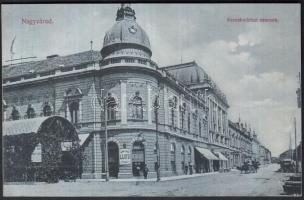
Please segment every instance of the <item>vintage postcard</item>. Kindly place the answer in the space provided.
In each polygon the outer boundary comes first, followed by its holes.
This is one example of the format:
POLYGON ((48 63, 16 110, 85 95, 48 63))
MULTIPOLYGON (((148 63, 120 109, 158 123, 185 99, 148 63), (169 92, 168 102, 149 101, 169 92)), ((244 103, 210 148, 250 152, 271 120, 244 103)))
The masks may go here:
POLYGON ((302 196, 301 79, 301 4, 135 4, 123 3, 119 4, 7 4, 1 5, 2 45, 2 89, 3 193, 5 197, 17 196, 62 197, 159 196, 163 197, 182 196, 257 196, 298 197, 302 196))

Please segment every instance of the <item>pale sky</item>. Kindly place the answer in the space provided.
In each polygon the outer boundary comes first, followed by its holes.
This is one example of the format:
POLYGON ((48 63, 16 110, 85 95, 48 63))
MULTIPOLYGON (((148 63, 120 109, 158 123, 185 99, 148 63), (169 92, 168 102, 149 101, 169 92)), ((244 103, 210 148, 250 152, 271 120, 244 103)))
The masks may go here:
MULTIPOLYGON (((272 151, 272 155, 276 156, 289 148, 289 135, 294 133, 292 118, 296 115, 297 121, 298 140, 301 136, 301 127, 300 110, 297 106, 295 89, 299 86, 297 76, 301 69, 300 50, 300 4, 140 4, 133 4, 131 8, 135 9, 138 24, 146 31, 149 37, 153 54, 151 58, 161 66, 176 64, 195 60, 211 76, 226 95, 230 106, 228 116, 233 121, 237 121, 239 116, 255 129, 261 142, 272 151), (229 22, 227 18, 276 18, 279 22, 229 22)), ((111 28, 115 21, 116 13, 119 4, 78 4, 67 5, 63 4, 37 5, 2 5, 2 61, 10 59, 10 48, 13 38, 16 37, 13 49, 15 58, 35 56, 42 60, 48 55, 54 54, 65 55, 90 50, 90 40, 94 41, 93 50, 101 50, 105 32, 111 28), (32 25, 22 24, 22 19, 52 19, 53 24, 32 25)))

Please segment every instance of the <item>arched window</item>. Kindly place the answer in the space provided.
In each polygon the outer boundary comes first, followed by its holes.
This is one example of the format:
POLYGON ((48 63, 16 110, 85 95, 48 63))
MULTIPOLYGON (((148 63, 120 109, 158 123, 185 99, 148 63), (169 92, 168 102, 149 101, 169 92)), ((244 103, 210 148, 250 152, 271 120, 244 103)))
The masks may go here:
POLYGON ((171 155, 171 168, 173 173, 176 173, 176 148, 175 143, 171 143, 170 147, 171 155))
POLYGON ((19 112, 15 106, 13 106, 11 116, 13 121, 14 120, 19 120, 20 119, 20 115, 19 112))
POLYGON ((181 150, 181 166, 183 173, 185 169, 185 149, 184 145, 182 145, 181 150))
POLYGON ((29 104, 27 110, 26 114, 27 118, 34 118, 36 114, 35 115, 35 111, 31 104, 29 104))
POLYGON ((174 108, 171 108, 171 124, 173 128, 175 126, 174 122, 175 116, 174 108))
POLYGON ((193 125, 194 133, 192 134, 197 135, 198 135, 197 132, 197 124, 198 114, 198 110, 197 109, 193 112, 192 117, 193 115, 193 125))
POLYGON ((189 162, 191 163, 192 159, 192 157, 191 154, 192 156, 192 151, 191 146, 189 146, 188 151, 189 162))
POLYGON ((182 145, 181 150, 181 154, 184 155, 185 153, 185 149, 184 145, 182 145))
POLYGON ((52 110, 51 107, 48 102, 46 102, 43 108, 43 116, 50 116, 52 114, 52 110))
POLYGON ((143 103, 142 99, 139 95, 139 92, 137 91, 134 96, 131 103, 132 103, 132 117, 135 119, 143 119, 143 103))
POLYGON ((190 119, 191 121, 191 115, 189 111, 188 116, 188 134, 191 134, 190 130, 191 132, 191 124, 190 119))
POLYGON ((219 135, 217 134, 216 133, 216 137, 215 141, 218 142, 219 142, 219 135))
POLYGON ((81 89, 77 88, 70 88, 66 90, 65 95, 67 97, 75 97, 83 95, 82 94, 82 93, 81 89))
POLYGON ((71 122, 75 124, 78 123, 79 118, 78 113, 79 115, 79 102, 77 101, 73 101, 73 102, 69 104, 69 109, 71 118, 71 122))
POLYGON ((68 88, 65 93, 66 111, 66 117, 69 118, 72 123, 77 124, 81 119, 81 97, 83 96, 82 92, 80 88, 68 88))
POLYGON ((116 120, 116 108, 117 104, 115 98, 111 95, 113 94, 109 93, 108 94, 106 101, 107 113, 107 117, 108 121, 115 120, 116 120))
POLYGON ((183 131, 185 127, 184 122, 185 124, 185 117, 186 105, 184 102, 181 107, 180 105, 181 119, 181 128, 183 131))
POLYGON ((177 104, 177 98, 178 97, 174 96, 173 97, 169 99, 169 106, 171 114, 171 126, 174 127, 175 125, 175 111, 177 104))

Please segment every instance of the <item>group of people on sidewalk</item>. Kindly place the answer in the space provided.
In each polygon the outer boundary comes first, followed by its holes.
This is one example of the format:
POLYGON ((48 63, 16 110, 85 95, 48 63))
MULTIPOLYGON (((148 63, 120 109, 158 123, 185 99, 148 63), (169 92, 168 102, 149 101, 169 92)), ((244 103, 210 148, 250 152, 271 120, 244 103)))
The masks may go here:
MULTIPOLYGON (((141 174, 143 175, 144 179, 147 179, 149 170, 146 163, 145 165, 144 163, 144 167, 136 166, 135 171, 136 169, 136 174, 138 177, 142 175, 141 174)), ((192 175, 193 173, 193 167, 191 163, 188 164, 190 165, 185 165, 183 171, 186 176, 188 173, 189 170, 189 175, 192 175)), ((157 171, 157 167, 158 167, 156 163, 155 167, 155 171, 157 171)))
POLYGON ((187 175, 188 174, 188 170, 189 170, 189 174, 192 175, 193 173, 193 167, 191 163, 188 164, 190 165, 185 165, 184 168, 184 174, 187 175))
POLYGON ((135 168, 137 176, 140 176, 141 175, 141 171, 144 177, 144 179, 147 179, 149 170, 146 164, 144 164, 144 167, 136 166, 136 168, 135 168))

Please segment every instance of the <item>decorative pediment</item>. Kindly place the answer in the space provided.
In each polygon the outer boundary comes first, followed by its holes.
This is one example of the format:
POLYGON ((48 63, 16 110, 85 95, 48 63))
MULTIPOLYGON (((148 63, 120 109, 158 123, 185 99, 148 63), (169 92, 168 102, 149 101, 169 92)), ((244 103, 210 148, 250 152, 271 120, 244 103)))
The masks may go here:
POLYGON ((177 97, 175 96, 173 96, 169 98, 169 106, 171 109, 175 109, 177 106, 177 97))
POLYGON ((184 113, 186 110, 186 103, 182 103, 182 105, 180 105, 180 111, 184 113))
POLYGON ((67 89, 64 96, 67 97, 78 97, 83 95, 82 91, 80 90, 82 89, 76 88, 71 88, 67 89))

